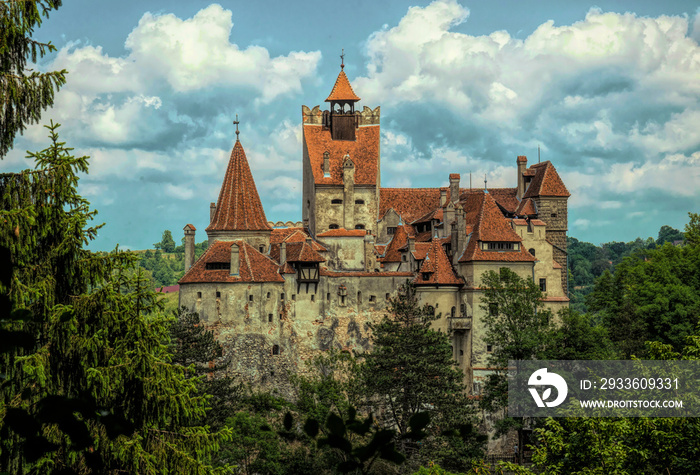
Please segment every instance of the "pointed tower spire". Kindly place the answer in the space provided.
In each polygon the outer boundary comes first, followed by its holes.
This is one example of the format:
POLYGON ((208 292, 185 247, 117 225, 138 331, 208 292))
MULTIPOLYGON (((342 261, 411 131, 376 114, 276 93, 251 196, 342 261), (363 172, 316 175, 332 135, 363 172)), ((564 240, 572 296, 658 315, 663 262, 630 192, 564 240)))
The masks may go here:
MULTIPOLYGON (((237 139, 232 151, 218 200, 215 213, 206 231, 227 238, 243 238, 235 235, 235 231, 270 231, 271 229, 267 221, 244 150, 240 141, 237 139)), ((233 122, 237 126, 239 122, 237 120, 233 122)))

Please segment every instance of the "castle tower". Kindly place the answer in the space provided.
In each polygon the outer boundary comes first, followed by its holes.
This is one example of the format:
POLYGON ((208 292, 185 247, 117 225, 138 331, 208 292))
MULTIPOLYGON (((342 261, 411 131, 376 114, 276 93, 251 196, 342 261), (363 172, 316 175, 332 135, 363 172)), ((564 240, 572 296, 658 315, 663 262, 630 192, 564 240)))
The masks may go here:
POLYGON ((244 150, 238 136, 237 130, 237 139, 232 151, 217 203, 213 210, 210 224, 206 229, 210 246, 215 241, 224 241, 243 240, 261 252, 267 252, 269 246, 271 230, 266 218, 255 184, 244 150))
POLYGON ((341 64, 341 70, 329 95, 325 101, 330 103, 330 110, 321 111, 319 106, 312 108, 302 105, 303 127, 303 176, 302 219, 308 220, 310 232, 315 235, 331 229, 364 229, 376 234, 380 182, 379 125, 380 107, 373 110, 365 106, 362 112, 355 111, 355 105, 360 99, 353 90, 341 64))

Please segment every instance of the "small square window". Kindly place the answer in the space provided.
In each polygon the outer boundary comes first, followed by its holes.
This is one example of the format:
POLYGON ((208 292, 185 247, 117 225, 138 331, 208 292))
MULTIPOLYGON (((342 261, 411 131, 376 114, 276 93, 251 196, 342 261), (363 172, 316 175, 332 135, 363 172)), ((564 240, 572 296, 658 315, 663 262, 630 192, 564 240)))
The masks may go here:
POLYGON ((292 295, 291 297, 294 302, 296 299, 296 294, 292 294, 292 295))
POLYGON ((286 294, 282 293, 280 295, 280 300, 284 300, 285 299, 285 295, 286 294))
POLYGON ((491 353, 492 351, 492 345, 488 344, 486 349, 488 353, 491 353))
POLYGON ((331 294, 329 293, 327 293, 326 298, 327 301, 330 301, 331 297, 331 294))
POLYGON ((266 298, 269 299, 271 298, 271 293, 269 292, 267 292, 266 298))
POLYGON ((390 299, 390 293, 386 293, 385 296, 385 300, 389 301, 390 299))
POLYGON ((311 297, 311 301, 314 302, 315 300, 315 295, 312 294, 311 297))
POLYGON ((272 350, 272 355, 278 355, 280 354, 280 350, 279 345, 273 345, 272 350))
POLYGON ((369 300, 369 302, 374 303, 376 302, 376 296, 374 295, 370 295, 369 300))
POLYGON ((221 297, 221 293, 220 291, 216 291, 216 297, 217 299, 221 297))
POLYGON ((253 302, 254 298, 252 294, 250 295, 249 296, 249 301, 252 302, 253 302))

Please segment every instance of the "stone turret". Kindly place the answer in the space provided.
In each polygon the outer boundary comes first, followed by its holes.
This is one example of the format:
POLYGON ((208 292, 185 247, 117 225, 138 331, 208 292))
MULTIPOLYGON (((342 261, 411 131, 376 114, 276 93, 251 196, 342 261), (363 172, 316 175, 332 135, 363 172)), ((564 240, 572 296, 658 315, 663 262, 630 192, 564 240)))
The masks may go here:
POLYGON ((185 254, 185 273, 193 266, 195 258, 195 236, 196 228, 192 224, 188 224, 183 228, 184 232, 185 242, 184 246, 185 254))

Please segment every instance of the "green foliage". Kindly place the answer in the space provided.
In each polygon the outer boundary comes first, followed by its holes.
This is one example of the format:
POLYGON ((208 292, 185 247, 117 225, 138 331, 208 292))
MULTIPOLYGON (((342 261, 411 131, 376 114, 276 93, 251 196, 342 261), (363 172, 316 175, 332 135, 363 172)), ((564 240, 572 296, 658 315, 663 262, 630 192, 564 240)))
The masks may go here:
POLYGON ((0 124, 0 158, 4 157, 11 148, 17 132, 22 133, 28 124, 39 122, 41 112, 53 104, 55 91, 65 84, 66 70, 44 73, 40 73, 27 68, 27 60, 36 63, 37 59, 56 49, 51 43, 42 43, 32 39, 33 30, 40 26, 44 18, 48 18, 49 12, 61 6, 62 0, 1 0, 0 5, 0 58, 0 124))
POLYGON ((583 314, 571 309, 563 309, 558 315, 559 324, 555 327, 547 337, 548 344, 542 355, 543 359, 560 360, 595 360, 616 359, 616 352, 614 346, 608 336, 608 329, 601 324, 595 322, 591 316, 583 314))
POLYGON ((162 238, 160 242, 154 244, 154 249, 161 249, 165 252, 170 253, 175 252, 176 244, 173 238, 170 230, 165 230, 163 233, 162 238))
POLYGON ((674 246, 668 243, 653 250, 641 251, 623 261, 616 269, 614 274, 607 273, 597 280, 593 291, 589 297, 589 307, 598 313, 609 330, 611 338, 627 358, 631 355, 644 356, 645 350, 644 341, 657 341, 670 344, 678 351, 683 347, 687 336, 691 335, 700 315, 700 246, 674 246))
POLYGON ((660 246, 668 242, 673 244, 676 241, 684 241, 684 234, 680 231, 667 225, 664 225, 660 228, 656 242, 657 245, 660 246))
MULTIPOLYGON (((163 234, 163 241, 154 244, 155 252, 148 250, 141 254, 140 266, 152 273, 153 279, 157 287, 174 285, 184 276, 184 246, 174 247, 174 240, 171 247, 169 244, 164 247, 164 242, 169 235, 172 241, 171 232, 166 230, 163 234), (173 253, 164 255, 163 251, 173 253)), ((207 249, 208 241, 204 241, 195 245, 195 260, 199 258, 207 249)))
POLYGON ((696 213, 688 212, 690 220, 685 226, 684 235, 688 245, 692 246, 696 246, 700 245, 700 214, 696 213))
POLYGON ((168 350, 170 321, 161 313, 155 294, 139 273, 133 271, 135 256, 125 253, 93 254, 81 247, 95 235, 97 228, 86 225, 96 212, 89 210, 89 203, 77 194, 77 173, 87 171, 87 157, 74 157, 57 136, 57 125, 50 126, 52 146, 34 156, 39 170, 0 176, 1 223, 0 247, 6 247, 5 257, 11 256, 12 271, 3 274, 2 301, 0 372, 4 380, 0 388, 0 469, 13 473, 98 472, 106 469, 134 473, 210 473, 208 461, 223 437, 195 424, 205 416, 205 399, 197 394, 194 380, 185 379, 185 369, 171 364, 168 350), (8 340, 13 331, 32 335, 31 344, 17 345, 8 340))
MULTIPOLYGON (((485 439, 472 428, 473 406, 464 393, 463 373, 457 368, 449 338, 445 334, 431 329, 431 322, 438 318, 427 305, 418 306, 414 288, 408 282, 400 288, 397 296, 390 301, 389 311, 391 316, 372 326, 373 352, 364 355, 365 360, 360 369, 360 377, 365 389, 364 404, 373 414, 381 414, 380 423, 385 427, 395 428, 399 436, 405 436, 410 430, 409 422, 417 413, 428 412, 432 422, 428 429, 430 436, 422 444, 418 459, 424 459, 429 453, 439 451, 435 460, 449 468, 453 465, 462 465, 475 457, 481 456, 485 439)), ((401 446, 405 451, 408 447, 404 442, 401 446)))

